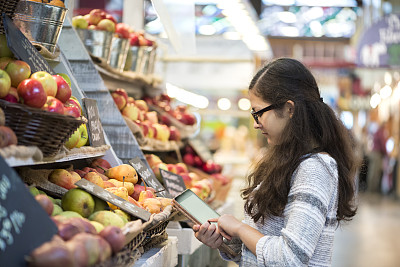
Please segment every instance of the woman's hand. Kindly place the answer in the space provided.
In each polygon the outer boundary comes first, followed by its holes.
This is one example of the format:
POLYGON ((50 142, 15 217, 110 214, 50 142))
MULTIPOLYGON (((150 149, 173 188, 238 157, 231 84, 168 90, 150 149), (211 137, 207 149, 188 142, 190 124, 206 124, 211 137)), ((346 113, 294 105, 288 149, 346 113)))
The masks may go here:
POLYGON ((200 241, 206 245, 212 248, 217 248, 222 244, 223 240, 223 238, 219 230, 215 224, 211 224, 207 222, 201 225, 195 225, 193 226, 193 230, 195 233, 195 237, 200 241))
POLYGON ((224 237, 228 239, 226 236, 232 237, 236 237, 239 236, 239 232, 241 227, 243 223, 231 215, 225 214, 218 218, 218 226, 219 230, 224 237))

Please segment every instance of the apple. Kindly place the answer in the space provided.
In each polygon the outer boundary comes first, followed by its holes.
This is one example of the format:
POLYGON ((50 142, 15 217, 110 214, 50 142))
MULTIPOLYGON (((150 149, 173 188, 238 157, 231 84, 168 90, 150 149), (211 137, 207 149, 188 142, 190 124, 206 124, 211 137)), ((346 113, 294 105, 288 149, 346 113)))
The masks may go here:
POLYGON ((75 104, 70 102, 67 102, 63 104, 64 106, 64 115, 68 115, 73 117, 78 118, 81 116, 81 111, 79 107, 75 104))
POLYGON ((187 123, 185 124, 190 125, 194 125, 196 123, 196 119, 194 115, 190 113, 184 113, 183 112, 182 117, 187 123))
POLYGON ((151 138, 157 139, 158 133, 157 128, 156 128, 151 124, 146 124, 149 126, 148 137, 151 138))
POLYGON ((155 111, 149 111, 151 112, 146 112, 146 114, 147 120, 154 124, 154 123, 158 123, 158 119, 157 112, 155 111))
POLYGON ((141 123, 143 122, 139 120, 135 120, 137 121, 134 121, 141 129, 143 133, 144 136, 147 136, 148 134, 149 129, 148 125, 141 123))
POLYGON ((88 140, 88 133, 87 129, 86 124, 81 124, 78 129, 80 133, 80 138, 76 146, 74 147, 79 148, 87 144, 88 140))
POLYGON ((135 101, 135 105, 141 110, 146 111, 144 112, 148 112, 149 109, 147 103, 143 100, 140 99, 135 101))
POLYGON ((139 40, 138 36, 139 38, 138 34, 133 32, 134 33, 130 33, 130 38, 129 36, 130 41, 130 45, 133 46, 139 46, 139 40))
POLYGON ((211 175, 214 179, 221 181, 221 184, 224 185, 228 184, 230 181, 230 180, 227 176, 223 175, 220 173, 215 173, 211 175))
POLYGON ((40 71, 33 73, 30 78, 33 79, 35 79, 41 83, 45 91, 47 96, 50 96, 55 97, 57 93, 57 84, 55 80, 52 76, 52 75, 44 71, 40 71))
POLYGON ((20 60, 14 60, 9 62, 5 68, 5 70, 9 75, 11 80, 11 84, 13 87, 17 87, 21 81, 22 81, 29 78, 31 74, 31 69, 29 65, 25 62, 20 60))
POLYGON ((196 155, 195 157, 194 155, 194 166, 201 167, 203 164, 203 162, 200 157, 196 155))
POLYGON ((63 103, 59 100, 52 96, 47 96, 47 98, 46 102, 41 109, 44 110, 51 112, 53 112, 64 115, 64 107, 63 103))
POLYGON ((171 121, 169 117, 167 116, 169 115, 163 114, 160 116, 160 121, 163 125, 164 124, 168 126, 171 126, 171 121))
POLYGON ((154 167, 158 164, 163 162, 162 161, 157 155, 153 154, 147 154, 146 153, 145 158, 148 163, 150 167, 154 167))
POLYGON ((188 169, 185 163, 180 162, 176 164, 175 164, 177 171, 178 174, 183 173, 187 173, 188 171, 188 169))
POLYGON ((15 87, 10 87, 8 94, 4 97, 0 99, 2 99, 12 103, 17 103, 19 102, 19 98, 17 90, 15 87))
POLYGON ((116 24, 117 24, 117 20, 114 18, 115 17, 110 14, 106 14, 105 17, 105 18, 110 20, 114 22, 116 24))
POLYGON ((33 107, 40 108, 46 103, 47 99, 47 97, 42 85, 39 81, 32 79, 25 79, 18 85, 17 90, 21 102, 26 105, 33 107))
POLYGON ((180 113, 185 113, 187 110, 187 106, 185 105, 179 105, 176 107, 176 111, 178 111, 180 113))
POLYGON ((88 30, 97 30, 97 26, 95 25, 89 25, 88 28, 88 30))
POLYGON ((9 62, 13 61, 13 59, 9 57, 1 57, 0 60, 0 69, 4 70, 7 65, 9 62))
POLYGON ((156 166, 152 167, 152 169, 157 179, 158 179, 162 184, 163 180, 161 176, 160 169, 162 169, 168 171, 168 165, 162 162, 160 164, 159 162, 156 166))
POLYGON ((169 140, 172 140, 177 141, 181 139, 181 135, 179 129, 174 126, 170 126, 169 128, 170 132, 169 140))
POLYGON ((94 9, 89 12, 88 20, 89 18, 89 24, 96 25, 103 19, 106 17, 106 13, 102 10, 98 9, 94 9))
POLYGON ((192 186, 192 178, 186 173, 181 173, 180 175, 182 178, 186 187, 187 188, 191 188, 192 186))
POLYGON ((127 104, 130 103, 135 104, 135 99, 132 97, 128 97, 127 100, 127 104))
POLYGON ((14 56, 12 52, 9 48, 7 42, 6 35, 4 34, 0 34, 0 57, 12 57, 14 56))
POLYGON ((48 196, 43 194, 40 194, 35 196, 35 199, 46 212, 50 217, 53 211, 54 205, 48 196))
POLYGON ((147 40, 144 36, 140 35, 138 37, 139 46, 148 46, 148 44, 147 40))
POLYGON ((139 115, 139 110, 135 105, 131 104, 127 104, 122 110, 122 114, 127 117, 131 119, 133 121, 137 120, 139 115))
POLYGON ((69 138, 65 144, 64 144, 66 148, 71 149, 76 147, 76 146, 79 142, 81 134, 79 131, 79 129, 76 129, 72 135, 69 138))
POLYGON ((202 166, 203 171, 209 174, 215 173, 216 171, 214 162, 211 160, 207 160, 202 166))
POLYGON ((130 35, 130 29, 129 25, 128 25, 124 23, 118 23, 117 22, 115 31, 119 36, 120 38, 129 39, 130 35))
POLYGON ((113 99, 119 110, 122 110, 126 105, 126 99, 120 94, 114 92, 112 93, 111 94, 111 95, 113 99))
POLYGON ((97 29, 100 30, 111 32, 115 32, 115 23, 112 21, 108 19, 102 19, 97 25, 97 29))
POLYGON ((128 97, 127 91, 126 93, 125 89, 121 88, 117 88, 114 92, 114 93, 119 94, 124 97, 127 103, 130 102, 128 101, 129 99, 130 98, 134 99, 131 97, 128 97))
POLYGON ((185 146, 185 153, 195 155, 196 154, 192 147, 190 145, 186 145, 188 146, 185 146))
POLYGON ((95 169, 100 173, 104 174, 106 170, 110 169, 112 167, 110 163, 106 160, 101 158, 98 158, 91 162, 90 166, 95 169))
POLYGON ((83 29, 87 29, 89 25, 88 21, 81 15, 79 15, 72 18, 72 25, 74 28, 83 29))
POLYGON ((55 80, 57 84, 57 93, 55 97, 64 103, 71 97, 72 93, 71 89, 67 82, 62 76, 58 75, 52 75, 55 80))
POLYGON ((167 164, 168 171, 169 171, 176 174, 178 173, 177 170, 176 166, 174 165, 176 164, 167 164))
POLYGON ((187 153, 183 156, 183 159, 184 163, 188 164, 188 165, 192 166, 196 165, 194 163, 194 158, 193 154, 187 153))
POLYGON ((168 126, 157 123, 154 123, 153 125, 157 130, 157 134, 156 139, 161 140, 159 141, 167 142, 169 140, 170 132, 169 128, 168 126))
POLYGON ((11 85, 11 81, 10 77, 6 71, 2 70, 0 70, 0 98, 7 96, 10 90, 11 85))
POLYGON ((143 121, 147 119, 146 114, 146 112, 142 110, 139 110, 138 119, 139 121, 143 121))
POLYGON ((115 226, 111 225, 107 225, 109 226, 105 226, 103 230, 98 234, 107 241, 110 245, 114 254, 120 251, 125 245, 125 240, 126 242, 125 236, 120 227, 115 226))
POLYGON ((66 81, 71 88, 71 80, 69 76, 67 74, 63 73, 57 73, 57 75, 62 76, 66 81))
POLYGON ((64 104, 70 104, 74 105, 79 108, 79 109, 82 115, 82 109, 81 105, 79 101, 75 96, 71 96, 64 104))
POLYGON ((139 199, 140 192, 145 190, 145 187, 139 184, 135 184, 134 187, 134 191, 131 195, 131 196, 134 200, 138 201, 139 199))

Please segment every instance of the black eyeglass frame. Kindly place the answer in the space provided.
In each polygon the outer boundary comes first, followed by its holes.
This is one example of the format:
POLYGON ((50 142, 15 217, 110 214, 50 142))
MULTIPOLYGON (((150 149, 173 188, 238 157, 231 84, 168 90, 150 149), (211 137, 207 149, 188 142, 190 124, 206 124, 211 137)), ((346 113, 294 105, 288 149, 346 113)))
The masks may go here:
POLYGON ((276 109, 285 104, 287 102, 283 102, 285 103, 273 104, 268 106, 264 108, 257 111, 252 110, 251 113, 256 123, 259 124, 259 117, 260 117, 266 112, 271 110, 276 109))

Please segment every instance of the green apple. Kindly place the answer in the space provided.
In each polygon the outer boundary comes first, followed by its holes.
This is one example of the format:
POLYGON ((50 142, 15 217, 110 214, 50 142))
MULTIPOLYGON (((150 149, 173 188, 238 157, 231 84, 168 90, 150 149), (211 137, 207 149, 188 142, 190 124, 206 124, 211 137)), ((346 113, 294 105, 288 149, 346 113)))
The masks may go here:
POLYGON ((78 129, 80 134, 80 138, 76 146, 74 147, 78 148, 84 146, 88 141, 88 134, 86 124, 81 124, 79 128, 78 129))
POLYGON ((63 77, 70 87, 71 87, 71 81, 68 75, 64 73, 57 73, 57 75, 61 75, 59 76, 63 77))
POLYGON ((79 127, 70 137, 66 143, 64 144, 68 149, 72 149, 72 148, 76 147, 79 142, 81 135, 80 130, 79 132, 79 127))
POLYGON ((52 75, 44 71, 40 71, 33 73, 30 78, 38 81, 42 84, 43 88, 46 93, 47 96, 50 96, 55 97, 57 93, 57 84, 55 80, 52 76, 52 75))
POLYGON ((83 17, 85 16, 79 15, 72 18, 72 26, 75 28, 83 29, 87 29, 89 25, 88 26, 88 21, 83 17))

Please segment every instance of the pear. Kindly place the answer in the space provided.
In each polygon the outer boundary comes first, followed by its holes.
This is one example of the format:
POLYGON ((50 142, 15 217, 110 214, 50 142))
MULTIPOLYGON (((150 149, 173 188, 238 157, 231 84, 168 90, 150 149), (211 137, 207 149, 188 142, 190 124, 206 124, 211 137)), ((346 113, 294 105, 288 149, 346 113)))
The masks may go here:
POLYGON ((136 171, 131 165, 125 164, 123 164, 118 166, 108 169, 105 173, 106 176, 111 179, 115 179, 122 182, 130 182, 134 184, 136 184, 138 180, 138 176, 136 171))

